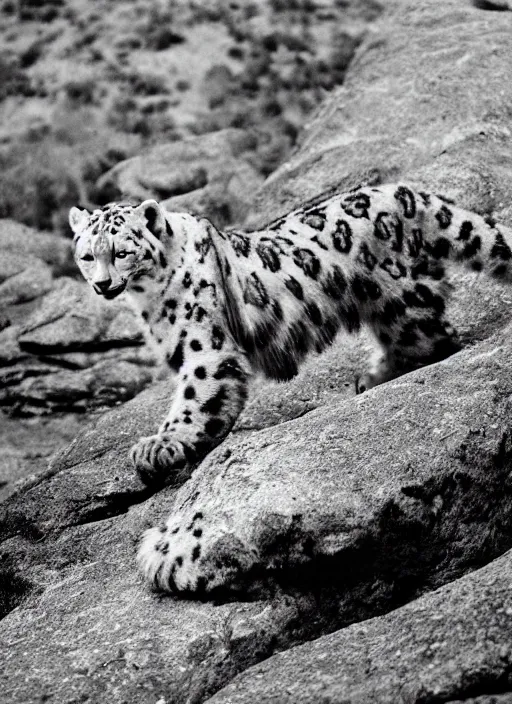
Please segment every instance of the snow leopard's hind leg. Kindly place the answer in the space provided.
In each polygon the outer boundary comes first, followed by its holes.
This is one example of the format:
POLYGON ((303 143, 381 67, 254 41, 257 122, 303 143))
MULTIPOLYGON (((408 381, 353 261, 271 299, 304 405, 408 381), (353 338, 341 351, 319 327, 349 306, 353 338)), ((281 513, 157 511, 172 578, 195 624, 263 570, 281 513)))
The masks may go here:
POLYGON ((369 371, 356 382, 356 393, 361 393, 375 386, 395 378, 415 369, 441 361, 459 351, 461 347, 457 332, 444 317, 445 296, 434 292, 426 285, 418 283, 414 290, 405 292, 405 298, 387 302, 382 311, 370 324, 379 344, 380 349, 373 359, 369 371))

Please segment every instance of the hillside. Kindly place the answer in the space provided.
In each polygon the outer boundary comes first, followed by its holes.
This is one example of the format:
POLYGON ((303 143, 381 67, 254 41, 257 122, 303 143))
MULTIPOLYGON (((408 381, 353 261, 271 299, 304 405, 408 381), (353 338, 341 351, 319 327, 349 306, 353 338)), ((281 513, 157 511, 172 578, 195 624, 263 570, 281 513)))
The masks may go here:
POLYGON ((150 146, 233 127, 249 130, 253 139, 249 162, 260 176, 266 176, 290 154, 303 123, 327 93, 342 83, 348 65, 370 22, 379 14, 380 6, 375 0, 321 0, 250 2, 164 0, 98 0, 91 4, 82 0, 3 0, 0 6, 0 217, 10 217, 40 228, 67 232, 66 210, 78 200, 90 204, 108 201, 112 193, 96 185, 101 175, 118 162, 150 146))

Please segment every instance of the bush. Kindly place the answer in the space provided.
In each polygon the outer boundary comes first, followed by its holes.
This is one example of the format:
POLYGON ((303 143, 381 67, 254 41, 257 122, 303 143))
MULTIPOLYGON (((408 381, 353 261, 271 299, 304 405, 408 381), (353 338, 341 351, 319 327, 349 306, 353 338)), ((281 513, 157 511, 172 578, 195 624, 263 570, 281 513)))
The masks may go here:
POLYGON ((175 122, 172 115, 162 109, 148 111, 146 107, 148 103, 139 103, 135 98, 126 96, 121 94, 114 99, 107 114, 107 121, 110 126, 127 134, 138 135, 145 141, 151 138, 160 137, 172 140, 176 138, 175 127, 175 122))
POLYGON ((149 9, 143 23, 139 26, 139 31, 143 38, 145 48, 156 51, 161 51, 186 41, 184 37, 172 29, 173 19, 172 13, 161 9, 153 5, 149 9))
POLYGON ((134 73, 129 79, 134 95, 151 96, 162 94, 167 94, 171 91, 167 85, 166 80, 163 76, 147 73, 134 73))
POLYGON ((18 5, 17 10, 20 21, 33 21, 50 22, 60 16, 62 8, 65 4, 65 0, 18 0, 18 5))
POLYGON ((243 49, 237 46, 233 46, 228 49, 228 56, 229 56, 234 59, 239 60, 243 60, 245 54, 243 49))
POLYGON ((35 95, 35 90, 30 79, 26 73, 21 67, 18 59, 3 52, 0 56, 0 101, 9 96, 23 96, 27 97, 35 95))
POLYGON ((15 14, 17 11, 17 0, 4 0, 1 9, 2 12, 8 15, 15 14))
POLYGON ((355 52, 361 41, 360 37, 354 37, 345 33, 341 33, 336 36, 334 43, 334 46, 329 55, 328 61, 332 71, 337 72, 338 76, 344 75, 352 59, 355 52))
POLYGON ((174 45, 180 44, 185 42, 185 38, 181 35, 176 33, 168 27, 156 27, 149 37, 147 47, 156 51, 164 50, 174 45))
POLYGON ((188 91, 191 87, 191 85, 189 81, 184 79, 179 79, 176 83, 176 90, 181 91, 179 92, 184 92, 188 91))
POLYGON ((37 62, 41 55, 41 46, 36 41, 26 50, 20 55, 19 62, 20 67, 23 69, 29 68, 37 62))
POLYGON ((133 155, 140 146, 139 138, 119 136, 103 126, 100 132, 90 112, 83 108, 62 114, 55 113, 51 125, 43 125, 8 145, 2 145, 0 152, 0 217, 9 217, 40 229, 53 229, 68 235, 67 214, 70 207, 79 202, 87 206, 93 200, 95 183, 98 178, 120 160, 133 155))
POLYGON ((95 103, 96 82, 92 79, 83 79, 81 80, 72 80, 66 83, 63 88, 66 97, 73 103, 77 105, 89 105, 95 103))
POLYGON ((54 216, 59 209, 67 208, 81 200, 81 188, 79 178, 73 171, 74 158, 70 148, 64 145, 57 145, 51 140, 37 145, 27 142, 22 142, 13 147, 8 154, 0 157, 0 217, 9 217, 40 229, 52 229, 54 222, 54 216))

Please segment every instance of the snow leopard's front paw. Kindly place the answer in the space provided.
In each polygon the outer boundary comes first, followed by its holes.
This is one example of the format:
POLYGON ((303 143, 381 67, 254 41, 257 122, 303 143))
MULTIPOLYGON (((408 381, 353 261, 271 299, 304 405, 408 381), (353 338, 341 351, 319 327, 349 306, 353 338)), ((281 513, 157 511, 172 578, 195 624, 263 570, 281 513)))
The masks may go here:
POLYGON ((140 438, 138 442, 131 448, 130 457, 140 478, 146 485, 163 484, 171 483, 176 484, 181 483, 188 478, 189 463, 186 457, 182 443, 173 439, 164 433, 152 436, 140 438))

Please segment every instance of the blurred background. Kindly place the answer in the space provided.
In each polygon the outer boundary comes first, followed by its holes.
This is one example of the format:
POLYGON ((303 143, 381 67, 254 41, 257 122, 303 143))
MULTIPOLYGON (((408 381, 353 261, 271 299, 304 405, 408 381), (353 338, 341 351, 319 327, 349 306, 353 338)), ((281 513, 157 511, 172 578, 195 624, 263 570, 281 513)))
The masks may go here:
MULTIPOLYGON (((101 205, 119 196, 144 197, 149 190, 161 200, 204 189, 210 178, 201 156, 203 140, 197 140, 187 151, 168 149, 167 174, 159 172, 159 180, 130 188, 112 167, 154 145, 166 145, 232 128, 240 131, 230 136, 231 149, 251 187, 245 190, 245 201, 258 183, 284 161, 300 137, 300 128, 330 90, 343 83, 345 71, 367 27, 381 10, 374 0, 355 2, 346 0, 116 0, 0 0, 0 217, 11 218, 37 228, 68 234, 67 211, 71 204, 101 205), (188 163, 180 169, 175 160, 188 163)), ((224 225, 244 219, 243 185, 232 206, 225 198, 217 207, 201 198, 181 199, 188 209, 191 205, 224 225)))

